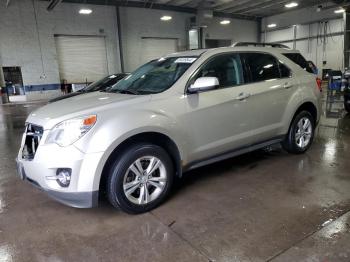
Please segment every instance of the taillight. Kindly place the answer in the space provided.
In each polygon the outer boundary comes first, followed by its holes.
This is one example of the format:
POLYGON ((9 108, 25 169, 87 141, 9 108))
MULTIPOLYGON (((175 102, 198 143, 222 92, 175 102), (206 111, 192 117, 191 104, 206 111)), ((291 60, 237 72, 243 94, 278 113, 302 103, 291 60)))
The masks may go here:
POLYGON ((320 92, 322 92, 322 80, 321 79, 317 77, 316 80, 317 85, 320 92))

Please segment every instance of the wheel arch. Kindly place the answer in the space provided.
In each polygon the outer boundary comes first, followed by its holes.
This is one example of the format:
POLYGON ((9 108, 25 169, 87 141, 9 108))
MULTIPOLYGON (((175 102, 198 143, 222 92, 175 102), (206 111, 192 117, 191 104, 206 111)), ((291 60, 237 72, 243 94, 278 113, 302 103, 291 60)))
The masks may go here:
POLYGON ((287 134, 286 134, 285 138, 282 142, 282 147, 288 152, 294 154, 299 154, 303 153, 307 150, 308 150, 311 145, 313 139, 314 133, 314 131, 310 138, 310 142, 304 146, 297 146, 296 144, 295 137, 295 133, 293 133, 297 130, 293 130, 294 126, 293 124, 300 113, 305 111, 306 112, 310 114, 314 119, 314 127, 315 129, 318 119, 318 112, 317 108, 314 104, 314 103, 308 101, 303 103, 299 106, 290 120, 287 134))
POLYGON ((315 121, 314 125, 315 124, 317 124, 318 114, 319 114, 318 110, 316 106, 313 102, 307 101, 305 101, 298 106, 296 110, 292 111, 293 112, 287 119, 285 123, 285 128, 283 134, 288 134, 288 133, 295 118, 300 112, 304 111, 308 111, 314 117, 315 121))
POLYGON ((159 146, 166 150, 174 165, 177 177, 182 177, 182 172, 181 157, 180 152, 175 142, 168 136, 164 134, 157 132, 142 132, 129 137, 119 144, 117 146, 109 155, 103 167, 99 183, 99 191, 101 192, 105 191, 105 184, 108 172, 113 160, 119 153, 124 151, 128 147, 136 143, 151 143, 159 146))
POLYGON ((318 117, 318 113, 319 115, 317 108, 314 104, 314 103, 313 103, 309 101, 302 103, 295 112, 290 122, 291 123, 298 114, 303 111, 308 111, 313 117, 316 124, 318 117))
POLYGON ((315 124, 317 124, 319 113, 317 107, 314 102, 308 101, 303 101, 295 110, 291 110, 290 114, 287 115, 289 116, 285 119, 284 126, 282 134, 284 135, 288 134, 291 126, 296 116, 302 111, 308 111, 313 116, 315 120, 315 124))

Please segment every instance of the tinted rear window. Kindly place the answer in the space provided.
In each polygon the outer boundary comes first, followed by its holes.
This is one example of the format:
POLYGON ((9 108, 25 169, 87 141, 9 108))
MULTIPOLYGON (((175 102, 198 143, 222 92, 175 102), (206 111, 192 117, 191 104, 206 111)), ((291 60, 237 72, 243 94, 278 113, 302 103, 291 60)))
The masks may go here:
POLYGON ((313 70, 309 67, 308 63, 304 57, 301 54, 297 53, 287 53, 283 54, 285 56, 289 59, 293 61, 294 63, 298 65, 303 69, 310 73, 313 73, 313 70))
POLYGON ((244 60, 250 71, 251 79, 252 82, 267 81, 265 80, 277 79, 281 77, 280 74, 278 61, 272 56, 268 54, 258 53, 246 53, 241 55, 244 60))

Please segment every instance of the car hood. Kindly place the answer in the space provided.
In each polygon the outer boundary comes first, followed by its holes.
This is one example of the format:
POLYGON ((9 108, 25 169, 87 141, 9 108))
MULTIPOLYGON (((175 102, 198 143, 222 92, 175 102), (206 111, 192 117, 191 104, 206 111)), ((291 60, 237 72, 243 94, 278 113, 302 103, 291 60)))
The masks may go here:
POLYGON ((73 92, 75 93, 71 93, 64 95, 56 97, 50 100, 49 99, 49 103, 57 102, 58 101, 69 98, 75 96, 83 94, 84 93, 78 92, 73 92))
POLYGON ((107 109, 113 107, 129 106, 133 104, 149 100, 151 96, 149 95, 144 96, 101 92, 93 92, 72 97, 52 103, 46 105, 38 109, 30 114, 27 120, 30 123, 42 126, 46 129, 50 129, 58 123, 67 119, 84 115, 93 114, 107 109))

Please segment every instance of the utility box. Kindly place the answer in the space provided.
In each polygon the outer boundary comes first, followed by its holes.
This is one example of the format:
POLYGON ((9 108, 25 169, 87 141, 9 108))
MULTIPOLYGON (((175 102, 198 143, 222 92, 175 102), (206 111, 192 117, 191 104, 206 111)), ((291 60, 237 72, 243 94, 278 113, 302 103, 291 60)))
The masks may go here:
POLYGON ((7 92, 5 84, 4 76, 2 66, 0 68, 0 103, 2 104, 7 103, 9 102, 9 98, 7 92))
POLYGON ((0 66, 0 87, 5 87, 5 80, 4 75, 3 68, 4 67, 0 66))
POLYGON ((328 86, 329 90, 335 90, 339 91, 341 90, 342 82, 342 72, 339 70, 332 70, 328 72, 329 82, 328 86))
POLYGON ((0 93, 1 99, 0 103, 3 104, 9 103, 9 98, 8 94, 7 89, 6 87, 1 87, 0 93))

